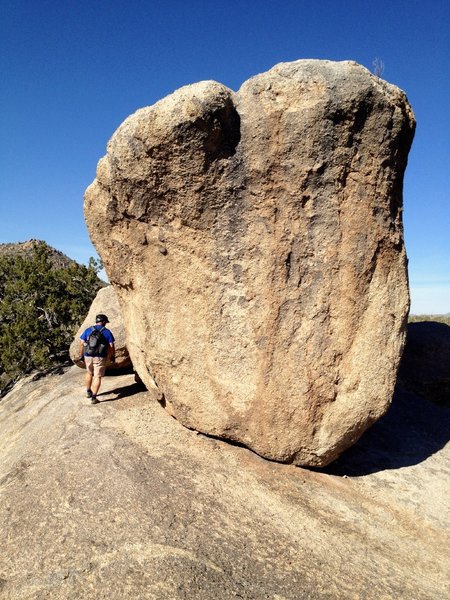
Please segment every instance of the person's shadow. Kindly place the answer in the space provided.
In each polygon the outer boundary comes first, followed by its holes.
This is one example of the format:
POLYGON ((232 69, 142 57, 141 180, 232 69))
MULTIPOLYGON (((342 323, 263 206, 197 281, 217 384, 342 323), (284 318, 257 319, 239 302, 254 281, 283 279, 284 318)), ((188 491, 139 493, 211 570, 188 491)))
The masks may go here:
POLYGON ((322 471, 336 475, 360 476, 388 469, 394 469, 420 463, 444 447, 450 439, 450 327, 442 323, 431 322, 411 323, 408 328, 408 337, 391 406, 386 414, 365 433, 356 444, 345 452, 333 463, 322 471))
POLYGON ((102 396, 101 403, 111 402, 119 400, 136 394, 147 390, 144 384, 140 382, 135 382, 135 383, 99 393, 97 397, 102 396))

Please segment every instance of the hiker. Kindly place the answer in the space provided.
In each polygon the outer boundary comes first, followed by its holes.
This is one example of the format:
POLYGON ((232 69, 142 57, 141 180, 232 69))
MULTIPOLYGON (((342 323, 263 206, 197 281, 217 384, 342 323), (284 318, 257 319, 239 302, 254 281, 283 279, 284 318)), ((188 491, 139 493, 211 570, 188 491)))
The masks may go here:
POLYGON ((106 328, 106 324, 109 322, 108 317, 104 314, 98 314, 96 317, 96 324, 86 329, 81 336, 80 350, 81 360, 84 360, 86 368, 85 382, 86 386, 86 397, 91 399, 92 404, 98 404, 97 395, 101 385, 101 379, 105 373, 107 359, 111 362, 115 362, 115 350, 114 337, 111 331, 106 328))

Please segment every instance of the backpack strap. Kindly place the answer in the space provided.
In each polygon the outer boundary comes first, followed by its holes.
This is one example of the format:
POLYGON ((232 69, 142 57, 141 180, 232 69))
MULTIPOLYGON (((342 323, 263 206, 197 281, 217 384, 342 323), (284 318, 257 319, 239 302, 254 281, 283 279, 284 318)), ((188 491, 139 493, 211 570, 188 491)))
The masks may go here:
POLYGON ((90 330, 86 338, 86 340, 84 340, 84 343, 87 344, 87 340, 88 342, 90 336, 93 332, 95 329, 95 327, 91 326, 90 330))
MULTIPOLYGON (((92 325, 91 330, 89 335, 90 335, 97 329, 95 328, 97 327, 93 326, 92 325)), ((106 328, 106 326, 103 326, 98 330, 101 334, 106 328)))

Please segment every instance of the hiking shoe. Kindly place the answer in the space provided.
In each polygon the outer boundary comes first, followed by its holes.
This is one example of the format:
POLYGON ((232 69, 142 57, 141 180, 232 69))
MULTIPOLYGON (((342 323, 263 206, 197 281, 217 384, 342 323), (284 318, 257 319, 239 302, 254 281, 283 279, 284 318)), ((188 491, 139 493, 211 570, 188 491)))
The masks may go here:
POLYGON ((92 394, 93 395, 91 390, 90 389, 86 391, 86 398, 92 398, 92 394))
POLYGON ((91 399, 91 404, 96 404, 100 402, 95 396, 92 396, 91 399))

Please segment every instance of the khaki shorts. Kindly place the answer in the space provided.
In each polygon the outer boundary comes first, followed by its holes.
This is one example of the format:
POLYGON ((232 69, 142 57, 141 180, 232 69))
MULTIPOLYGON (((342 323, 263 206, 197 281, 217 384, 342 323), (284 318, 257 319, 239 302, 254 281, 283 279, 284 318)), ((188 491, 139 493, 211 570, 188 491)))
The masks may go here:
POLYGON ((102 377, 105 375, 106 365, 106 357, 96 357, 86 356, 84 357, 86 369, 89 373, 95 377, 102 377))

